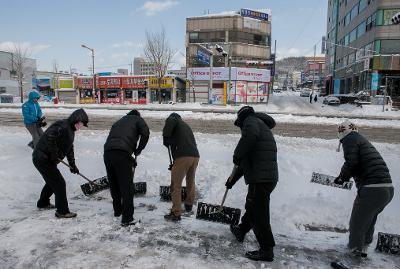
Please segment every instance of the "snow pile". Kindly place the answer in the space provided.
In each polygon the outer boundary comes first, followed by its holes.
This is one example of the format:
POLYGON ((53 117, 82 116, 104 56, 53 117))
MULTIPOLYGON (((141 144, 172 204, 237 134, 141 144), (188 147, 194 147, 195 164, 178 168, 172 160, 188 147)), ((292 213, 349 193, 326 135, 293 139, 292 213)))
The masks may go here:
MULTIPOLYGON (((54 211, 38 211, 35 206, 44 181, 31 163, 31 151, 26 145, 30 137, 25 129, 16 127, 8 128, 0 127, 1 144, 0 167, 0 242, 0 268, 27 268, 31 267, 76 268, 261 268, 328 268, 330 261, 344 251, 348 234, 329 232, 317 232, 305 231, 304 225, 308 224, 343 228, 347 228, 353 200, 356 194, 356 189, 350 191, 309 183, 313 171, 337 175, 343 161, 342 153, 336 153, 337 141, 312 139, 277 137, 280 179, 271 199, 271 220, 277 243, 275 261, 270 264, 252 262, 243 257, 244 252, 258 247, 254 236, 251 232, 243 244, 235 242, 228 226, 196 220, 194 216, 183 218, 182 222, 177 224, 164 221, 163 216, 171 205, 159 201, 159 185, 169 185, 168 157, 166 148, 162 146, 161 133, 152 133, 149 144, 138 159, 135 181, 146 181, 148 189, 145 196, 135 198, 135 217, 141 219, 139 227, 121 228, 118 219, 113 217, 110 195, 106 190, 90 198, 83 196, 79 186, 85 182, 60 164, 61 172, 66 178, 70 209, 78 213, 78 218, 71 220, 59 220, 54 217, 54 211)), ((232 153, 240 135, 212 135, 195 133, 201 157, 198 169, 196 182, 199 201, 216 204, 220 203, 225 188, 224 183, 232 168, 232 153)), ((103 148, 107 131, 83 131, 77 133, 75 147, 76 162, 81 172, 92 179, 106 175, 102 158, 103 148)), ((399 233, 400 209, 400 195, 395 195, 394 199, 377 220, 376 231, 399 233)), ((400 189, 400 145, 384 144, 375 144, 389 166, 396 190, 400 189)), ((369 252, 371 259, 365 267, 376 268, 393 268, 400 263, 400 258, 375 253, 372 246, 369 252)), ((228 194, 226 205, 243 209, 247 190, 241 179, 228 194)))

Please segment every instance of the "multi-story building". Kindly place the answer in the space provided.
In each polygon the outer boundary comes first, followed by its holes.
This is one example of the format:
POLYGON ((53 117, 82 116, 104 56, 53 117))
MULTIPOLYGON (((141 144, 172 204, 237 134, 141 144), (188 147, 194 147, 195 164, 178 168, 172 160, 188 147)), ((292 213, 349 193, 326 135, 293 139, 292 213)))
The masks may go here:
POLYGON ((394 99, 400 95, 400 26, 392 24, 391 17, 400 10, 400 1, 386 0, 329 0, 327 22, 327 48, 326 57, 327 73, 326 86, 330 93, 344 93, 357 92, 363 90, 373 95, 382 93, 385 87, 381 87, 387 85, 387 92, 394 99))
POLYGON ((154 75, 154 64, 152 63, 147 62, 144 58, 139 57, 135 57, 134 60, 134 75, 154 75))
MULTIPOLYGON (((254 10, 242 9, 237 12, 224 12, 220 14, 209 14, 202 16, 190 17, 186 19, 186 65, 188 68, 193 67, 204 67, 209 65, 199 58, 199 47, 195 44, 201 44, 212 47, 216 44, 221 45, 230 56, 232 60, 232 66, 239 67, 245 67, 249 65, 253 67, 258 66, 266 68, 267 62, 271 57, 271 11, 266 9, 264 10, 254 10)), ((228 61, 225 56, 215 54, 213 61, 215 67, 221 67, 228 66, 228 61)))
POLYGON ((319 87, 323 86, 324 82, 325 74, 325 57, 317 56, 319 57, 305 57, 306 61, 306 66, 304 70, 304 78, 307 82, 311 81, 311 85, 314 84, 314 86, 319 87))
MULTIPOLYGON (((11 52, 0 51, 0 93, 5 93, 10 94, 16 97, 20 97, 20 92, 15 68, 12 63, 13 55, 11 52)), ((32 89, 32 81, 35 76, 36 68, 36 59, 26 58, 25 64, 23 71, 23 93, 25 98, 32 89)))

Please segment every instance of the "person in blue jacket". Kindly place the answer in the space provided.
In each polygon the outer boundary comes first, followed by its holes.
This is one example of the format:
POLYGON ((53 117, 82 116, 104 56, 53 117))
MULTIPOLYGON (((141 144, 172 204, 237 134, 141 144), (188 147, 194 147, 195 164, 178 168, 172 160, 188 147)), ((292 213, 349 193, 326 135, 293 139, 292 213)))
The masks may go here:
POLYGON ((38 142, 40 137, 43 133, 42 127, 46 126, 46 122, 44 122, 44 118, 38 101, 40 98, 40 94, 35 91, 31 91, 29 95, 29 99, 22 106, 22 112, 24 120, 24 123, 27 129, 32 136, 32 141, 27 145, 34 149, 38 142))

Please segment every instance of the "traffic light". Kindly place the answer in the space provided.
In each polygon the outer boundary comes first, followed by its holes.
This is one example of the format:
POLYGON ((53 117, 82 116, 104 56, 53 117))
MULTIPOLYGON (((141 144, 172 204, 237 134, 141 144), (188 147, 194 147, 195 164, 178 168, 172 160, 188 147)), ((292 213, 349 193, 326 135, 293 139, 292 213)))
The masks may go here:
POLYGON ((397 13, 393 16, 391 20, 393 24, 399 24, 400 22, 400 12, 397 13))

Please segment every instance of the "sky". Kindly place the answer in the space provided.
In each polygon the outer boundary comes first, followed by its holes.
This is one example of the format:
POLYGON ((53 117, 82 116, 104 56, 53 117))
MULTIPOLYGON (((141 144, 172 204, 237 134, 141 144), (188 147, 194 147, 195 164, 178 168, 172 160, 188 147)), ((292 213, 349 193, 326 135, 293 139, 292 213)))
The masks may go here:
POLYGON ((206 12, 215 13, 226 11, 238 11, 242 8, 257 9, 271 9, 272 15, 272 41, 277 40, 277 57, 282 58, 290 56, 312 55, 314 44, 317 44, 317 54, 319 54, 321 39, 326 31, 327 0, 220 0, 216 1, 204 0, 200 1, 190 0, 156 0, 152 1, 136 0, 115 0, 111 1, 89 0, 67 0, 63 1, 47 0, 14 0, 2 2, 0 12, 3 23, 0 32, 0 50, 8 50, 15 42, 29 48, 32 58, 37 59, 38 70, 53 71, 53 64, 57 63, 59 70, 68 70, 72 68, 81 73, 90 73, 91 62, 90 51, 81 47, 81 43, 95 50, 95 72, 115 71, 119 68, 128 68, 133 58, 143 56, 143 48, 146 30, 150 32, 158 32, 164 27, 171 45, 177 52, 174 58, 173 67, 178 68, 185 65, 185 43, 186 17, 202 15, 206 12))

